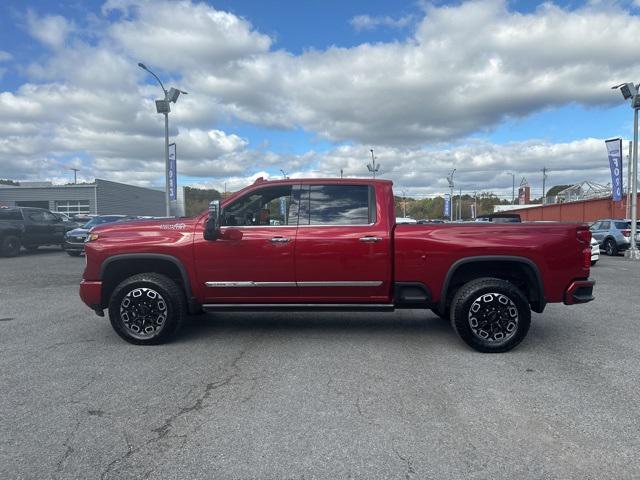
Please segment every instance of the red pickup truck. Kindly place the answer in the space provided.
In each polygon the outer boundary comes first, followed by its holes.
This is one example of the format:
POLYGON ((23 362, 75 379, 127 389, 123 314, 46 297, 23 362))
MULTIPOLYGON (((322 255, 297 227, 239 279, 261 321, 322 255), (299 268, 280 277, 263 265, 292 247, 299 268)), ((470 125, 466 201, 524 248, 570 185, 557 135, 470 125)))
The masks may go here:
POLYGON ((450 322, 465 343, 482 352, 504 352, 519 344, 529 331, 531 311, 542 312, 548 302, 563 302, 568 305, 591 301, 594 281, 589 279, 591 249, 589 229, 584 225, 523 223, 518 224, 466 223, 396 225, 392 182, 383 180, 355 179, 297 179, 270 181, 260 180, 220 202, 212 201, 210 211, 193 218, 167 219, 110 224, 92 229, 86 243, 86 267, 80 287, 80 298, 100 316, 107 308, 113 328, 123 339, 136 344, 160 344, 174 335, 187 314, 225 310, 390 310, 403 308, 430 309, 450 322))

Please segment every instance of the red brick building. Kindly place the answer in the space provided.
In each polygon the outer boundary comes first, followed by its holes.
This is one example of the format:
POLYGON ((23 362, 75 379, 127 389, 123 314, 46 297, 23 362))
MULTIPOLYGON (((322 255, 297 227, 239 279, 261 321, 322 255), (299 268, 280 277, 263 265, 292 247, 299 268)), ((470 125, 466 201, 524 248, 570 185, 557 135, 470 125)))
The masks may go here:
MULTIPOLYGON (((627 218, 626 203, 626 195, 621 202, 613 202, 610 197, 593 199, 540 206, 531 207, 513 210, 514 213, 519 213, 523 221, 542 221, 585 222, 591 222, 599 219, 608 218, 621 219, 630 218, 631 214, 627 218)), ((637 205, 640 205, 640 195, 638 195, 638 200, 637 205)))

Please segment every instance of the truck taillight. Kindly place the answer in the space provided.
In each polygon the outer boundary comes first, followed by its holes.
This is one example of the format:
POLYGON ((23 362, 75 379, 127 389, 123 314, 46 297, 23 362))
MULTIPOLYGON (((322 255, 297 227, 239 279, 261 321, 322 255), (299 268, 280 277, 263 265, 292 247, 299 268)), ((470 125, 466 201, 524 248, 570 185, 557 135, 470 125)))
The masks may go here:
POLYGON ((590 230, 586 227, 578 227, 576 234, 578 240, 581 244, 583 255, 583 268, 588 271, 590 270, 591 262, 591 246, 590 244, 592 235, 590 230))
POLYGON ((586 245, 590 245, 591 237, 592 236, 590 230, 586 227, 579 227, 576 232, 578 240, 583 244, 586 245))

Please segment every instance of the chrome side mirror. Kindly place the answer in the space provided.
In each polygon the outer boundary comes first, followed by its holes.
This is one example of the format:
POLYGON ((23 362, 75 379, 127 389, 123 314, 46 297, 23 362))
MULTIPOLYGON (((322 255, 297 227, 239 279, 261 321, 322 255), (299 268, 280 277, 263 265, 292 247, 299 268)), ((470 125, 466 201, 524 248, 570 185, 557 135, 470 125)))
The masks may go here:
POLYGON ((212 200, 209 205, 209 215, 205 225, 204 236, 205 240, 209 240, 213 241, 218 239, 220 236, 220 200, 212 200))

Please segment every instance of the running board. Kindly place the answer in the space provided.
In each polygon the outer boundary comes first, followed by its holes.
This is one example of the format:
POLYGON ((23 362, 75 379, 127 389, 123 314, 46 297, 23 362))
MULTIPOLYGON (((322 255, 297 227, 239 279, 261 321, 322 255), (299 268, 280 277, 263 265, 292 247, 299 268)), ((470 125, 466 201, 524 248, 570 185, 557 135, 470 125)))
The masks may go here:
POLYGON ((202 307, 205 312, 226 311, 253 311, 257 310, 264 311, 285 311, 289 310, 302 311, 334 310, 337 311, 392 311, 396 308, 394 304, 357 304, 353 303, 343 304, 294 304, 290 303, 282 304, 258 304, 254 303, 232 304, 204 304, 202 307))

